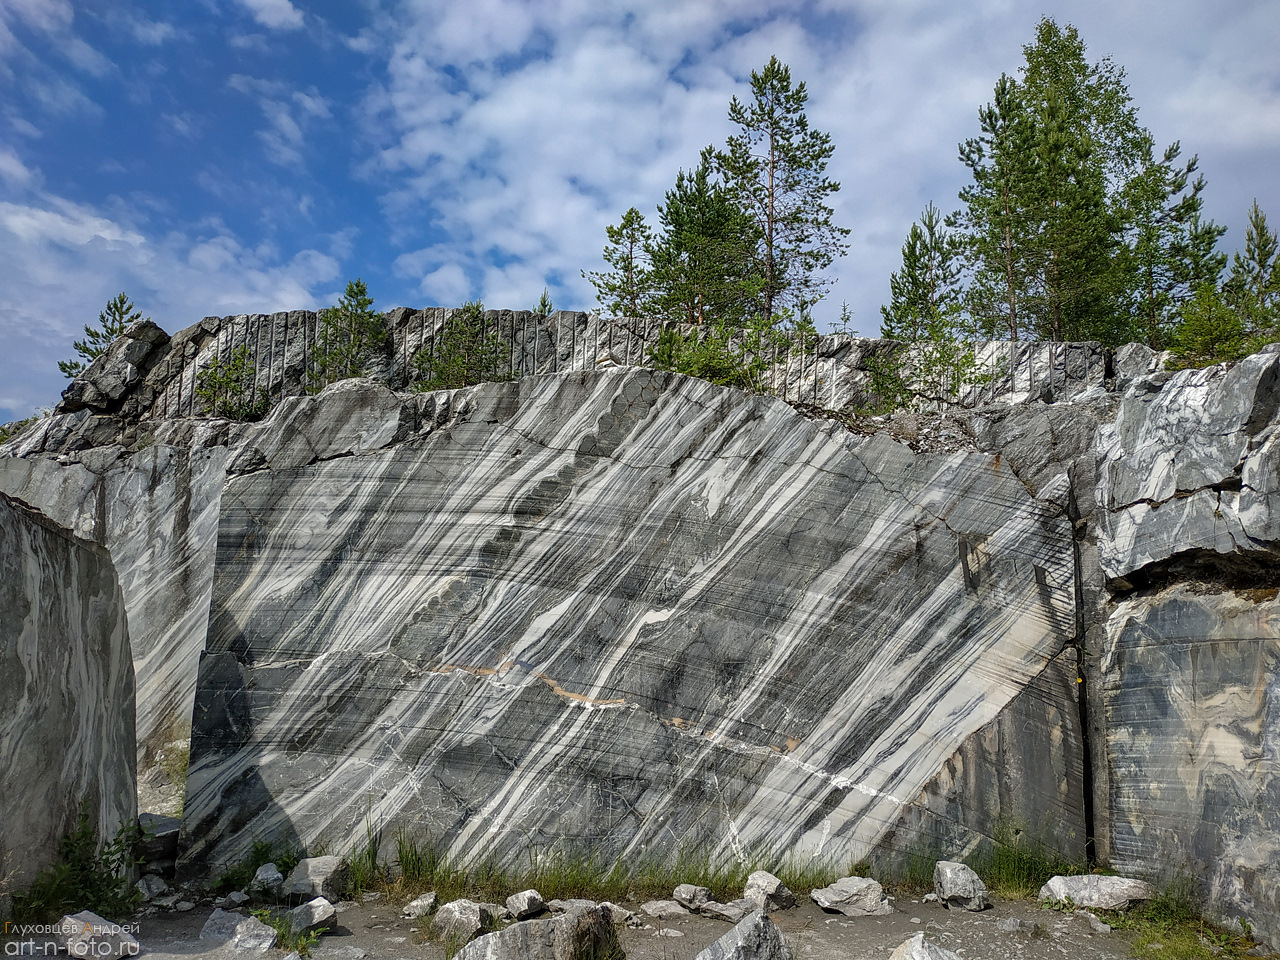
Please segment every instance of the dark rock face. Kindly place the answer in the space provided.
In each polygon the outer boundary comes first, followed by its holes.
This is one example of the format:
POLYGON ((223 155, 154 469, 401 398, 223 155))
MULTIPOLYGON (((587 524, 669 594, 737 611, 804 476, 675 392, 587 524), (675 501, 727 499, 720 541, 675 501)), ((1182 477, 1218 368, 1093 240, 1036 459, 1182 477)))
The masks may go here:
POLYGON ((39 871, 56 861, 61 838, 76 826, 82 807, 101 836, 110 837, 136 817, 133 671, 123 597, 106 550, 78 538, 19 502, 0 494, 0 669, 5 691, 0 703, 0 861, 6 875, 13 871, 12 889, 22 889, 39 871))
MULTIPOLYGON (((186 863, 202 869, 241 859, 255 837, 344 847, 372 817, 386 833, 444 834, 458 857, 556 840, 621 854, 648 845, 696 842, 723 858, 746 846, 854 860, 874 849, 949 757, 1043 673, 1075 632, 1075 585, 1069 521, 986 455, 920 456, 880 436, 862 440, 800 418, 786 405, 666 374, 621 370, 535 379, 401 401, 359 385, 286 404, 273 420, 246 432, 223 501, 208 648, 201 665, 184 827, 186 863)), ((1084 822, 1056 784, 1030 806, 1066 812, 1081 836, 1084 822)))

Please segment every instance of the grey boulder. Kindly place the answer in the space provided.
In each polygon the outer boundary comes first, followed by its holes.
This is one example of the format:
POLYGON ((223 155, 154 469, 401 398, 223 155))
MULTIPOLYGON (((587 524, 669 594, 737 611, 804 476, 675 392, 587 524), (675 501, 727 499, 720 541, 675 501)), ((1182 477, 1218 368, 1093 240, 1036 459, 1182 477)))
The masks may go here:
POLYGON ((505 902, 506 908, 516 920, 522 920, 535 915, 545 910, 547 905, 537 890, 533 889, 526 889, 508 897, 505 902))
POLYGON ((612 919, 608 910, 598 905, 572 909, 556 917, 518 922, 504 930, 481 936, 464 946, 457 956, 457 960, 585 960, 622 955, 612 919))
POLYGON ((216 908, 199 933, 199 940, 230 946, 236 953, 264 953, 274 947, 277 935, 276 930, 258 919, 216 908))
POLYGON ((318 897, 293 909, 287 914, 292 932, 296 935, 309 933, 326 928, 336 914, 334 906, 326 898, 318 897))
POLYGON ((957 954, 928 941, 923 933, 917 933, 898 946, 890 956, 888 960, 962 960, 957 954))
POLYGON ((972 911, 980 911, 991 907, 989 894, 984 884, 974 871, 965 864, 951 861, 938 861, 935 867, 934 878, 934 891, 943 905, 949 908, 958 907, 972 911))
POLYGON ((441 938, 466 943, 485 933, 492 931, 497 921, 497 917, 491 905, 464 899, 460 899, 446 904, 439 909, 434 920, 436 930, 441 938))
POLYGON ((690 911, 698 912, 704 904, 711 900, 710 890, 708 888, 691 884, 679 884, 673 892, 673 899, 690 911))
POLYGON ((157 875, 148 873, 142 876, 135 884, 144 901, 150 901, 169 892, 170 888, 166 881, 157 875))
POLYGON ((91 958, 97 960, 137 956, 141 951, 138 941, 120 926, 86 910, 73 915, 66 915, 61 919, 56 940, 61 952, 65 952, 74 958, 91 958))
POLYGON ((1078 908, 1125 910, 1134 900, 1148 900, 1154 897, 1155 892, 1151 885, 1143 881, 1119 876, 1084 875, 1080 876, 1054 876, 1039 891, 1039 899, 1057 902, 1069 900, 1078 908))
POLYGON ((738 899, 725 904, 714 901, 709 901, 702 906, 700 910, 701 915, 735 924, 757 908, 756 904, 749 900, 743 899, 738 899))
POLYGON ((348 870, 346 861, 337 855, 302 859, 290 874, 284 886, 284 895, 291 899, 306 901, 322 896, 332 902, 340 901, 345 891, 348 870))
POLYGON ((811 898, 825 910, 835 911, 847 916, 883 916, 893 912, 893 908, 879 883, 872 879, 859 877, 844 877, 824 888, 816 889, 811 892, 811 898))
POLYGON ((266 863, 258 868, 249 886, 249 890, 274 898, 280 897, 284 883, 284 877, 275 863, 266 863))
POLYGON ((766 871, 756 871, 749 876, 745 888, 743 899, 750 901, 759 909, 768 912, 794 907, 796 903, 795 896, 777 877, 766 871))
POLYGON ((412 919, 430 915, 436 911, 438 904, 437 895, 433 892, 429 892, 418 897, 404 906, 402 914, 405 918, 412 919))
POLYGON ((743 919, 732 929, 696 956, 694 960, 791 960, 792 954, 780 929, 763 911, 756 911, 743 919))
POLYGON ((673 900, 657 900, 647 902, 641 905, 640 910, 652 918, 660 920, 672 920, 687 917, 690 912, 681 904, 673 900))

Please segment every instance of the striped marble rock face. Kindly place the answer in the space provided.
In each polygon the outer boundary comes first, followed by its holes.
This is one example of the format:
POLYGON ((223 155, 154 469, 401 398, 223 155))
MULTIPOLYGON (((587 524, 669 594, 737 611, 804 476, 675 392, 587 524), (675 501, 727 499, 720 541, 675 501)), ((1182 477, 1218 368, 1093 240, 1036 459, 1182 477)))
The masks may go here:
POLYGON ((6 911, 9 893, 26 889, 40 871, 58 862, 61 840, 75 828, 83 809, 91 826, 107 839, 136 818, 134 744, 134 677, 123 596, 107 551, 81 539, 42 515, 0 493, 0 692, 0 865, 5 883, 0 884, 0 908, 6 911))
POLYGON ((289 402, 241 445, 223 493, 207 651, 200 665, 181 853, 188 873, 242 860, 255 838, 344 852, 378 832, 391 852, 397 832, 445 838, 460 859, 558 845, 614 855, 691 848, 722 858, 754 850, 847 860, 867 854, 919 799, 952 756, 1038 678, 1076 632, 1072 530, 1056 496, 1038 500, 992 456, 919 456, 883 437, 863 438, 802 418, 783 403, 652 370, 625 369, 548 376, 402 400, 387 392, 375 406, 333 392, 289 402))

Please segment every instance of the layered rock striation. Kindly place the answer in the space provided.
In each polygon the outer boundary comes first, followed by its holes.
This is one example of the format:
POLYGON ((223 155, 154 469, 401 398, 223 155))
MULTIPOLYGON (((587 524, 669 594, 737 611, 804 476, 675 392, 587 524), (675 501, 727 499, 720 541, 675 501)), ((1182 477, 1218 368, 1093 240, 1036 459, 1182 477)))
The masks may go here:
POLYGON ((136 772, 134 754, 134 678, 123 596, 106 550, 80 539, 15 499, 0 494, 0 669, 4 691, 0 699, 0 869, 0 896, 25 887, 40 871, 56 862, 62 838, 77 827, 82 812, 100 836, 110 837, 136 817, 136 772))
POLYGON ((371 381, 348 381, 306 397, 315 315, 209 319, 172 337, 141 324, 70 390, 59 412, 0 449, 0 485, 112 551, 134 633, 143 762, 195 716, 184 830, 185 868, 195 873, 240 858, 254 838, 339 850, 399 831, 442 838, 458 856, 592 845, 604 856, 696 847, 722 858, 767 854, 891 860, 926 850, 957 859, 994 840, 1027 838, 1158 880, 1194 876, 1213 910, 1280 941, 1275 821, 1280 649, 1275 633, 1278 353, 1262 353, 1232 366, 1168 374, 1153 351, 1082 344, 982 345, 977 356, 996 376, 965 391, 963 409, 874 420, 848 413, 866 399, 871 365, 893 345, 835 337, 778 358, 768 385, 790 403, 644 369, 646 331, 581 315, 487 314, 488 330, 511 344, 515 382, 430 394, 403 393, 413 356, 441 333, 446 311, 392 311, 392 340, 371 381), (257 359, 257 389, 277 405, 266 421, 248 425, 192 417, 196 371, 244 344, 257 359))

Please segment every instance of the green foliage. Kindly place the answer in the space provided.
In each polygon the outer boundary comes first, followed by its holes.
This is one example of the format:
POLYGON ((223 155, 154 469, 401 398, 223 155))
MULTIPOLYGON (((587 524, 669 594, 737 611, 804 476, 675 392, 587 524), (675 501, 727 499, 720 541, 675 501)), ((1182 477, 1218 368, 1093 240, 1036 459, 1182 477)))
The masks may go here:
POLYGON ((704 324, 681 327, 671 324, 664 328, 650 354, 656 368, 676 372, 703 379, 716 384, 737 387, 758 392, 763 391, 765 375, 771 368, 772 351, 776 348, 785 350, 789 344, 775 328, 757 316, 741 327, 723 319, 713 319, 704 324))
POLYGON ((212 416, 239 421, 259 420, 269 408, 269 400, 265 395, 255 396, 256 365, 245 343, 233 350, 226 361, 218 358, 200 370, 196 377, 196 396, 212 416))
POLYGON ((675 189, 666 193, 666 202, 658 208, 662 233, 649 249, 655 291, 650 301, 651 310, 674 322, 695 324, 731 322, 737 324, 752 313, 752 305, 763 284, 754 271, 753 222, 734 202, 722 186, 711 182, 708 156, 705 151, 700 165, 693 173, 678 172, 675 189))
POLYGON ((27 923, 48 922, 66 914, 88 909, 110 920, 122 920, 136 910, 142 897, 132 884, 132 874, 139 862, 133 851, 143 835, 135 823, 123 825, 109 841, 101 842, 96 828, 91 822, 88 801, 82 805, 76 826, 60 842, 58 863, 38 874, 27 890, 13 895, 12 908, 15 921, 27 923))
POLYGON ((1174 880, 1152 900, 1135 904, 1126 911, 1096 911, 1099 917, 1115 929, 1126 931, 1130 936, 1134 956, 1154 960, 1243 960, 1254 945, 1243 922, 1246 935, 1242 936, 1205 920, 1192 892, 1192 884, 1189 878, 1182 877, 1174 880))
POLYGON ((1197 290, 1194 297, 1182 307, 1179 322, 1174 332, 1171 347, 1174 359, 1170 365, 1173 369, 1202 367, 1218 363, 1239 360, 1250 353, 1250 344, 1242 315, 1226 303, 1221 293, 1214 285, 1205 283, 1197 290))
POLYGON ((583 277, 589 280, 596 289, 598 302, 607 315, 635 318, 649 315, 654 281, 649 263, 654 236, 639 210, 633 206, 624 213, 619 225, 606 227, 608 243, 603 252, 603 259, 614 269, 603 272, 582 272, 583 277))
POLYGON ((84 326, 85 339, 75 341, 72 346, 80 358, 58 362, 59 370, 69 379, 79 375, 121 335, 135 322, 143 318, 126 293, 122 292, 111 300, 100 314, 98 327, 84 326))
POLYGON ((928 335, 940 325, 951 327, 959 320, 962 302, 961 273, 962 241, 947 229, 937 208, 931 202, 926 208, 919 223, 912 225, 902 251, 902 267, 890 277, 891 303, 881 307, 882 320, 881 336, 889 339, 916 340, 928 335))
POLYGON ((994 841, 989 849, 969 864, 978 873, 993 896, 1006 900, 1037 898, 1040 889, 1055 875, 1070 876, 1087 873, 1089 869, 1087 862, 1069 860, 1031 835, 1022 824, 1001 823, 996 826, 994 841))
POLYGON ((1231 271, 1223 290, 1225 299, 1240 315, 1248 333, 1262 342, 1273 340, 1280 334, 1280 279, 1280 239, 1268 226, 1265 214, 1254 200, 1251 208, 1247 227, 1244 253, 1236 252, 1233 257, 1231 271))
POLYGON ((465 303, 450 314, 432 346, 422 348, 412 358, 412 388, 422 391, 459 388, 483 382, 502 382, 512 379, 510 371, 510 345, 494 331, 486 333, 484 304, 479 300, 465 303))
POLYGON ((3 424, 0 424, 0 444, 5 443, 39 421, 42 418, 37 414, 23 419, 3 424))
POLYGON ((534 307, 532 312, 541 316, 548 316, 553 312, 554 306, 547 287, 544 288, 538 302, 534 307))
POLYGON ((300 957, 310 957, 311 949, 328 929, 324 927, 308 932, 294 933, 288 914, 276 913, 267 909, 252 910, 253 917, 275 929, 276 935, 275 948, 286 951, 296 951, 300 957))
POLYGON ((268 863, 273 863, 286 878, 302 858, 302 853, 292 848, 280 847, 271 842, 255 840, 252 844, 250 854, 246 861, 222 872, 213 882, 214 893, 226 894, 238 890, 245 890, 251 884, 258 869, 268 863))
POLYGON ((773 56, 761 71, 751 73, 752 100, 745 104, 734 97, 729 106, 729 119, 740 131, 728 139, 725 150, 703 155, 712 162, 730 197, 754 223, 753 240, 754 274, 760 278, 759 307, 766 323, 773 324, 781 308, 789 306, 798 311, 801 304, 820 300, 830 282, 820 274, 847 250, 848 229, 836 226, 828 200, 841 186, 824 175, 834 149, 830 135, 810 128, 806 114, 807 90, 803 81, 793 86, 789 67, 773 56))
POLYGON ((362 279, 349 282, 338 304, 321 311, 319 342, 313 358, 312 385, 314 390, 338 380, 366 376, 373 360, 390 338, 381 316, 372 310, 373 302, 362 279))

